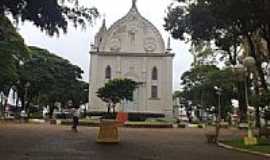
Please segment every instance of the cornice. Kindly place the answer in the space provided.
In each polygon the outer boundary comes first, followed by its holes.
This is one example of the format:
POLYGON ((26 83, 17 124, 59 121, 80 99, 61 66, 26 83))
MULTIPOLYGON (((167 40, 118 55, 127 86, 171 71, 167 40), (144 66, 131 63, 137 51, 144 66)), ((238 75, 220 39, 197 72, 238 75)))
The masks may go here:
POLYGON ((108 52, 104 52, 90 51, 91 56, 92 55, 105 56, 112 57, 116 56, 125 57, 173 57, 176 55, 173 53, 124 53, 118 52, 120 53, 108 52))

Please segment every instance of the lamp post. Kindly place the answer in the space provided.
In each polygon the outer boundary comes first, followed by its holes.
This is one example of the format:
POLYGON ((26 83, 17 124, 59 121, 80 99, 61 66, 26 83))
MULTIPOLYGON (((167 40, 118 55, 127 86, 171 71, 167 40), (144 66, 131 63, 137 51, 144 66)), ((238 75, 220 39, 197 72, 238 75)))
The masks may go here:
POLYGON ((2 117, 3 117, 4 109, 4 100, 5 96, 3 92, 0 92, 0 105, 1 109, 0 107, 1 112, 0 110, 1 116, 2 117))
MULTIPOLYGON (((244 79, 245 87, 245 97, 246 101, 247 109, 248 110, 249 110, 250 105, 249 104, 248 87, 248 80, 250 77, 250 72, 251 74, 254 70, 255 65, 256 67, 256 61, 253 57, 249 56, 243 59, 243 65, 238 65, 238 66, 234 68, 240 75, 245 75, 244 79)), ((257 140, 253 135, 252 128, 251 113, 248 111, 247 112, 248 119, 247 117, 248 123, 248 136, 244 138, 245 144, 246 145, 255 145, 257 144, 257 140)))
POLYGON ((216 128, 216 141, 218 141, 219 134, 220 130, 221 114, 221 101, 222 89, 216 86, 213 88, 215 89, 218 96, 218 111, 217 115, 216 128))
POLYGON ((31 85, 30 82, 27 82, 24 87, 25 91, 24 98, 24 106, 23 110, 26 110, 26 106, 28 102, 28 90, 31 85))
POLYGON ((256 67, 256 60, 252 57, 246 57, 243 61, 243 63, 245 67, 247 75, 247 77, 245 83, 245 91, 246 99, 246 103, 248 107, 248 114, 247 112, 248 118, 248 135, 244 140, 246 145, 256 145, 257 143, 257 139, 253 136, 252 127, 252 120, 251 118, 252 114, 250 110, 249 112, 249 105, 248 88, 248 79, 250 76, 250 72, 253 72, 254 70, 255 65, 256 67))

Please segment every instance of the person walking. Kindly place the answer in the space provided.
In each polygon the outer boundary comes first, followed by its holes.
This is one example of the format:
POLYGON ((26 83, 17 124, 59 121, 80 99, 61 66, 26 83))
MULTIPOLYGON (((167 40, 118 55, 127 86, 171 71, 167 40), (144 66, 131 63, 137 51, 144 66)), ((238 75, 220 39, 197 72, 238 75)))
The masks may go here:
POLYGON ((80 114, 79 108, 72 108, 72 114, 73 120, 72 131, 77 132, 78 132, 78 129, 77 128, 79 124, 79 120, 80 114))

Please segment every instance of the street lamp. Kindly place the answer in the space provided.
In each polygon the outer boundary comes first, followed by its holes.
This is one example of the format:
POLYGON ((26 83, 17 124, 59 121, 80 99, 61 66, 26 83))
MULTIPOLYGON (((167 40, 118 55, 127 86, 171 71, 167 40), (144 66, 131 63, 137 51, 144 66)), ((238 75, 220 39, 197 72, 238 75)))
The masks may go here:
POLYGON ((1 109, 0 107, 1 112, 0 110, 1 116, 2 118, 4 111, 4 106, 5 96, 3 92, 0 92, 0 105, 1 109))
MULTIPOLYGON (((248 109, 248 114, 247 112, 248 118, 248 135, 244 140, 246 145, 256 145, 257 143, 257 139, 253 136, 252 127, 252 122, 251 118, 252 114, 249 110, 249 106, 248 91, 248 80, 246 77, 245 86, 245 90, 246 102, 248 109)), ((246 70, 247 76, 249 79, 250 75, 250 72, 253 72, 256 65, 256 60, 252 57, 246 57, 243 61, 244 66, 247 68, 245 68, 246 70)))
MULTIPOLYGON (((242 77, 244 77, 245 87, 245 93, 246 105, 249 110, 250 105, 249 107, 248 87, 248 78, 250 77, 250 73, 252 73, 253 72, 256 65, 256 61, 253 57, 249 56, 243 59, 243 65, 239 65, 234 68, 234 72, 235 71, 242 77), (243 76, 244 75, 246 76, 243 76)), ((244 138, 245 144, 248 145, 253 145, 257 144, 257 139, 253 136, 252 129, 251 113, 248 110, 247 116, 248 114, 248 136, 244 138)))
POLYGON ((216 141, 218 141, 218 138, 220 129, 221 115, 221 101, 222 89, 216 86, 213 88, 215 89, 218 96, 218 111, 216 125, 216 141))
POLYGON ((24 98, 24 109, 23 107, 24 111, 26 108, 25 108, 28 102, 28 97, 27 99, 28 95, 28 90, 31 85, 30 82, 27 82, 24 87, 25 91, 24 98))

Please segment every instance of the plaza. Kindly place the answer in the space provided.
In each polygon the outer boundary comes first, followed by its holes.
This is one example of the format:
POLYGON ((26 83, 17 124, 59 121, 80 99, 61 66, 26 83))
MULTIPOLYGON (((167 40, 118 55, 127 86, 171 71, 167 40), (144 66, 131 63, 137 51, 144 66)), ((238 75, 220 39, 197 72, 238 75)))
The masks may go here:
MULTIPOLYGON (((261 157, 249 154, 224 149, 207 143, 204 135, 207 130, 205 129, 193 129, 189 128, 183 129, 136 129, 120 128, 120 134, 121 142, 117 145, 102 145, 95 142, 97 131, 98 128, 94 128, 80 127, 78 133, 74 133, 70 131, 70 127, 57 126, 45 124, 44 125, 30 124, 18 124, 7 123, 3 124, 0 124, 0 137, 1 141, 0 146, 0 159, 3 160, 109 160, 180 160, 237 160, 267 160, 268 158, 261 157)), ((242 134, 235 130, 224 130, 222 138, 237 136, 242 134)))

